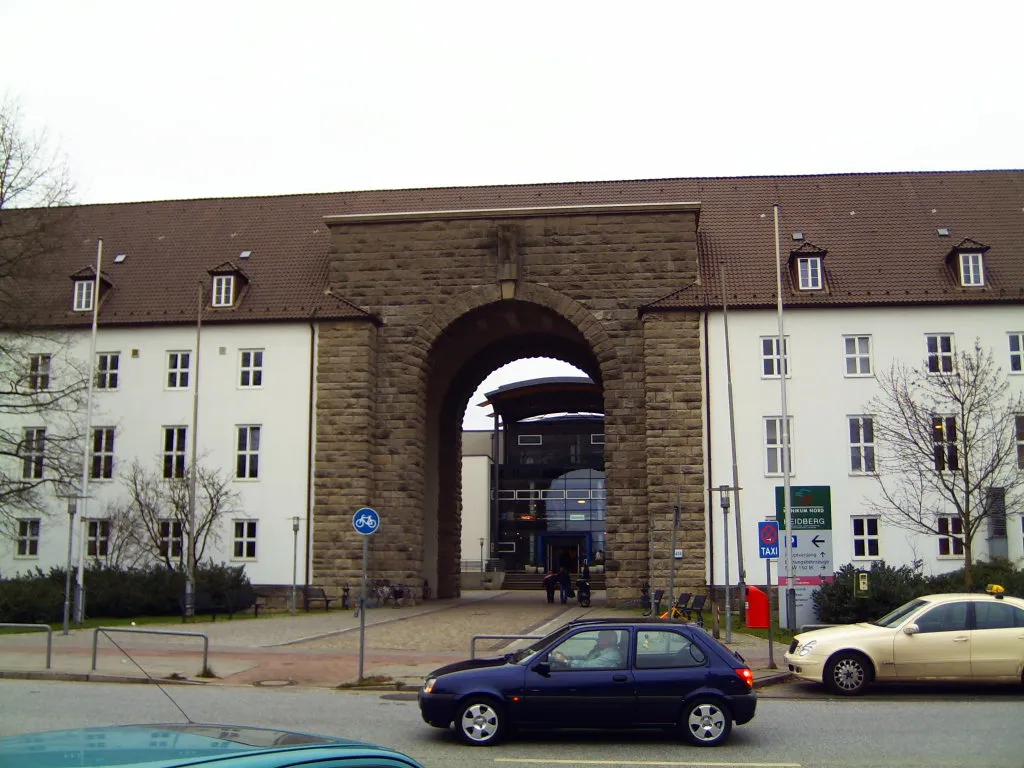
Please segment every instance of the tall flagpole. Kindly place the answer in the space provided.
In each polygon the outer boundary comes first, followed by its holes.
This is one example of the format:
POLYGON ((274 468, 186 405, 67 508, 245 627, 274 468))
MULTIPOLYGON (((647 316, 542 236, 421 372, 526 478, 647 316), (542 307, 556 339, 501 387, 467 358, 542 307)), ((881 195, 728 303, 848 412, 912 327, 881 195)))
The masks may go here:
POLYGON ((196 525, 197 441, 199 398, 199 379, 201 323, 203 300, 203 286, 200 281, 198 288, 195 353, 195 372, 193 384, 193 399, 191 452, 189 471, 189 494, 186 566, 185 617, 192 617, 194 613, 195 579, 196 525))
POLYGON ((783 310, 782 277, 779 226, 779 205, 774 203, 774 226, 777 281, 778 346, 780 359, 782 463, 784 487, 784 510, 785 528, 784 541, 786 561, 786 602, 787 628, 792 631, 796 631, 796 598, 795 581, 793 568, 790 460, 790 434, 788 418, 786 377, 788 373, 788 358, 785 337, 783 310))
POLYGON ((97 255, 92 312, 90 351, 87 367, 88 372, 87 397, 86 405, 81 485, 81 493, 79 551, 74 606, 75 623, 81 625, 84 621, 85 607, 84 582, 85 538, 88 514, 87 509, 88 500, 90 448, 92 437, 92 407, 96 374, 96 358, 98 323, 98 315, 100 300, 103 241, 101 237, 97 241, 97 255))

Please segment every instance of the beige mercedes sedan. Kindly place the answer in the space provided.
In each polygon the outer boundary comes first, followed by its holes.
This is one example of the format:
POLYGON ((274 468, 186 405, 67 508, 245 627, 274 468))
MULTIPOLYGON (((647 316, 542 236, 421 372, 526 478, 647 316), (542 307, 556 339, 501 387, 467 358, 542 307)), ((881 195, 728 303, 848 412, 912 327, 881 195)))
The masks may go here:
POLYGON ((835 626, 802 633, 795 636, 784 658, 791 673, 801 678, 822 683, 833 693, 851 695, 862 694, 872 682, 923 681, 1024 682, 1024 600, 1002 595, 1002 588, 992 585, 990 594, 961 593, 928 595, 910 601, 875 622, 835 626))

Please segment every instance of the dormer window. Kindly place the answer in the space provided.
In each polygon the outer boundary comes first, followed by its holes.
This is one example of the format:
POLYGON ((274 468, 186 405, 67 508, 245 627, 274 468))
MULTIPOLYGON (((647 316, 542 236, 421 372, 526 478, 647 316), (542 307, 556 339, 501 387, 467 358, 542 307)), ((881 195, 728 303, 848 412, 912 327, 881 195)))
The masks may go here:
POLYGON ((93 309, 95 280, 76 280, 74 284, 74 302, 73 307, 76 312, 90 311, 93 309))
POLYGON ((800 290, 819 290, 822 288, 821 269, 821 258, 817 256, 801 257, 797 260, 798 269, 799 285, 800 290))
POLYGON ((212 305, 215 307, 229 307, 233 305, 234 299, 234 275, 215 275, 213 278, 212 305))
POLYGON ((960 270, 960 279, 962 287, 984 287, 983 254, 977 251, 966 251, 959 254, 960 270))

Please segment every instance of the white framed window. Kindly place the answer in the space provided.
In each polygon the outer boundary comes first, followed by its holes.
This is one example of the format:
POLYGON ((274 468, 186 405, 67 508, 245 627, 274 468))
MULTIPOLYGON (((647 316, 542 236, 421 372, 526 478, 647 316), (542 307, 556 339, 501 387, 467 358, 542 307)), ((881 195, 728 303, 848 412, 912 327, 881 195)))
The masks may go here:
POLYGON ((957 439, 956 420, 955 416, 933 416, 932 421, 934 460, 934 467, 936 471, 958 471, 959 463, 957 439))
POLYGON ((926 336, 927 360, 928 373, 951 373, 954 369, 954 359, 953 338, 952 334, 930 334, 926 336))
MULTIPOLYGON (((781 475, 784 471, 783 461, 784 457, 784 444, 783 421, 781 417, 764 417, 764 427, 766 456, 765 471, 766 475, 781 475)), ((787 417, 787 430, 789 446, 789 451, 786 457, 790 472, 793 472, 792 457, 792 417, 787 417)))
POLYGON ((51 356, 48 354, 32 354, 29 359, 29 368, 28 385, 30 390, 35 391, 42 391, 49 390, 51 383, 51 356))
POLYGON ((1009 347, 1010 373, 1020 373, 1024 372, 1024 332, 1015 332, 1008 335, 1009 347))
POLYGON ((1014 419, 1017 465, 1018 469, 1024 470, 1024 414, 1016 414, 1014 419))
POLYGON ((238 559, 254 560, 256 556, 257 532, 257 520, 235 520, 233 524, 233 558, 238 559))
POLYGON ((875 517, 851 517, 854 553, 854 558, 876 558, 880 557, 879 536, 879 520, 875 517))
POLYGON ((788 338, 784 339, 780 349, 779 339, 776 335, 771 337, 761 337, 762 371, 762 378, 779 378, 784 370, 785 375, 789 377, 788 362, 788 338))
POLYGON ((543 435, 530 435, 522 434, 518 436, 518 445, 527 445, 531 446, 536 445, 541 445, 543 442, 543 435))
POLYGON ((118 352, 106 352, 97 354, 96 388, 100 389, 113 390, 118 388, 119 380, 119 360, 120 356, 118 352))
POLYGON ((213 277, 212 304, 215 307, 228 307, 233 305, 234 291, 234 275, 217 275, 213 277))
POLYGON ((591 445, 605 445, 605 433, 596 433, 591 435, 591 445))
POLYGON ((46 429, 41 427, 31 427, 24 430, 20 455, 22 459, 22 479, 43 479, 45 470, 45 457, 46 429))
POLYGON ((186 389, 189 385, 189 377, 191 357, 191 351, 171 351, 167 353, 167 389, 186 389))
POLYGON ((186 470, 186 456, 187 426, 169 426, 163 428, 163 475, 164 479, 184 478, 186 470))
POLYGON ((259 475, 259 454, 261 430, 260 425, 244 425, 237 428, 236 479, 257 479, 259 475))
POLYGON ((98 480, 113 478, 114 449, 115 431, 114 427, 101 427, 93 429, 90 478, 98 480))
POLYGON ((30 519, 17 519, 16 557, 38 557, 38 553, 40 538, 40 519, 36 518, 30 519))
POLYGON ((869 416, 849 416, 848 420, 850 453, 850 471, 857 474, 869 474, 875 472, 875 449, 873 429, 873 419, 869 416))
POLYGON ((180 521, 169 519, 163 519, 159 521, 159 552, 162 557, 169 559, 181 559, 183 551, 183 527, 180 521))
POLYGON ((939 516, 937 521, 939 533, 938 542, 938 553, 940 557, 962 557, 964 553, 963 532, 963 525, 960 516, 939 516))
POLYGON ((264 350, 260 349, 252 349, 248 350, 240 350, 240 358, 239 362, 240 368, 239 386, 243 388, 258 388, 262 386, 263 376, 264 350))
POLYGON ((93 310, 95 280, 76 280, 74 286, 74 301, 73 308, 75 312, 89 311, 93 310))
POLYGON ((811 257, 799 257, 797 261, 800 290, 820 290, 822 286, 821 256, 813 256, 811 257))
POLYGON ((106 519, 96 519, 87 521, 87 537, 86 541, 87 551, 87 556, 94 558, 106 558, 109 554, 110 528, 110 521, 106 519))
POLYGON ((965 287, 980 287, 984 285, 983 264, 983 255, 979 252, 961 252, 959 255, 961 285, 965 287))
POLYGON ((846 377, 867 376, 872 375, 871 354, 871 337, 866 335, 852 336, 843 336, 845 373, 846 377))

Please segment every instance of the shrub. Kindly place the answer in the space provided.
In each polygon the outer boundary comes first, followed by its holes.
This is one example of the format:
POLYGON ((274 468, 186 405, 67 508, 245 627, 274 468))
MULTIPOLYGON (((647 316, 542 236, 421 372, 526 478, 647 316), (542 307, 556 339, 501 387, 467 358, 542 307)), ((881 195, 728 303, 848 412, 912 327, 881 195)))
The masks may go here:
POLYGON ((851 564, 844 565, 836 574, 834 581, 830 584, 823 584, 812 596, 816 617, 823 623, 836 624, 854 623, 875 620, 913 598, 933 591, 921 575, 908 566, 892 567, 881 561, 874 561, 870 569, 870 596, 865 598, 854 598, 854 582, 857 569, 851 564))
POLYGON ((973 588, 968 591, 965 585, 965 570, 961 569, 948 573, 928 577, 929 592, 938 593, 946 592, 983 591, 988 584, 998 584, 1005 588, 1007 594, 1024 598, 1024 571, 1016 568, 1009 560, 997 558, 991 561, 979 561, 973 564, 972 569, 973 588))

